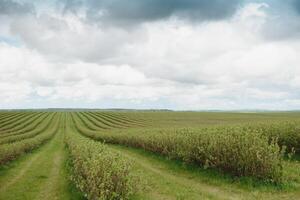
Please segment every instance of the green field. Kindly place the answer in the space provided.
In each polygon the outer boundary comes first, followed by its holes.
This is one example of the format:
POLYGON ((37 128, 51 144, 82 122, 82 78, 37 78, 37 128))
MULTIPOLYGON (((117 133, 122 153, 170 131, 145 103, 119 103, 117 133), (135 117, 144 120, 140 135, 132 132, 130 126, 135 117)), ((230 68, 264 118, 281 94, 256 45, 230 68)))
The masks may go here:
POLYGON ((68 110, 60 111, 39 110, 41 111, 0 111, 0 200, 47 199, 147 199, 155 200, 166 199, 183 200, 222 199, 300 199, 300 112, 269 112, 247 113, 147 111, 72 111, 68 110))

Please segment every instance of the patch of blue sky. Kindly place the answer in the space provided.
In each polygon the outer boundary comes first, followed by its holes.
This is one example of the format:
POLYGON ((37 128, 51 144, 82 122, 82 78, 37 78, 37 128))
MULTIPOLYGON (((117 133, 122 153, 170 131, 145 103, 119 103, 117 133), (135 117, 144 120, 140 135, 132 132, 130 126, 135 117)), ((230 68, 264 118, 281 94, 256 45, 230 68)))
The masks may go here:
POLYGON ((22 46, 22 41, 18 38, 13 37, 1 36, 0 34, 0 43, 5 43, 11 46, 18 47, 22 46))

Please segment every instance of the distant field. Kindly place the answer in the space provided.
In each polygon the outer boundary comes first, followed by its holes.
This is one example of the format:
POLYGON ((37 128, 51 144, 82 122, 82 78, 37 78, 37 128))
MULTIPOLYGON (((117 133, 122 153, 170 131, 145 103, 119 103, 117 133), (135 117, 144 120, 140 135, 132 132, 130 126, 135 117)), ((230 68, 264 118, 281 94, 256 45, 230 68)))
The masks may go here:
POLYGON ((35 199, 149 199, 157 200, 162 199, 188 200, 211 199, 300 199, 300 112, 290 112, 223 113, 219 112, 121 111, 41 111, 0 111, 0 200, 35 199))

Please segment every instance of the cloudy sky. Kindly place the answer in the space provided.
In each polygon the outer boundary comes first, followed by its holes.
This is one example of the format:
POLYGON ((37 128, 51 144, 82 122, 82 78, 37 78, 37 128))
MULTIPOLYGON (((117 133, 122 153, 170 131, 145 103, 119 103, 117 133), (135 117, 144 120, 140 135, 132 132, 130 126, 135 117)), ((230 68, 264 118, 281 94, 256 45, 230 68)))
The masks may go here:
POLYGON ((300 0, 146 0, 4 0, 0 0, 0 108, 44 108, 48 107, 127 108, 162 108, 184 110, 222 109, 226 110, 241 109, 276 109, 283 110, 300 109, 300 0))

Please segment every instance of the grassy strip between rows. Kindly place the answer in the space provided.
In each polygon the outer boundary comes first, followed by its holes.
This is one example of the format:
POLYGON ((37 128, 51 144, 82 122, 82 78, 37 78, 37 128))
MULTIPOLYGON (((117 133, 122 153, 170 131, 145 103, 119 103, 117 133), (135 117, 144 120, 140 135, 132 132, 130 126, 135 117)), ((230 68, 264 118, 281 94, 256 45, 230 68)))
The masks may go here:
MULTIPOLYGON (((129 199, 135 190, 135 179, 131 174, 131 166, 128 161, 118 154, 112 152, 103 144, 92 140, 83 136, 77 132, 76 128, 74 124, 71 126, 67 126, 66 133, 66 141, 70 154, 71 159, 72 179, 77 187, 83 192, 88 199, 95 200, 124 200, 129 199)), ((71 119, 67 118, 69 120, 69 124, 72 124, 71 119)))
POLYGON ((31 138, 22 140, 17 142, 6 144, 0 146, 0 165, 2 165, 7 163, 15 159, 25 153, 29 152, 38 147, 53 137, 58 130, 59 126, 58 127, 59 121, 59 117, 57 117, 55 123, 54 121, 53 126, 43 133, 38 135, 38 136, 31 138))
POLYGON ((285 148, 281 148, 278 144, 277 139, 273 138, 272 140, 267 136, 258 131, 249 131, 249 129, 225 127, 220 132, 220 129, 206 129, 202 133, 186 130, 171 132, 154 132, 150 131, 146 133, 119 131, 113 132, 97 131, 89 130, 88 127, 78 126, 79 131, 87 136, 97 140, 101 140, 109 143, 125 145, 140 148, 167 156, 174 159, 179 159, 189 163, 195 163, 205 168, 213 168, 237 176, 248 176, 260 179, 265 181, 278 183, 282 181, 283 177, 283 163, 285 148))

